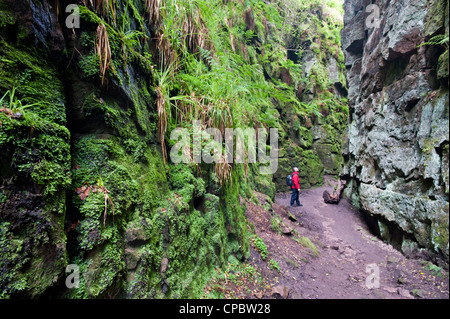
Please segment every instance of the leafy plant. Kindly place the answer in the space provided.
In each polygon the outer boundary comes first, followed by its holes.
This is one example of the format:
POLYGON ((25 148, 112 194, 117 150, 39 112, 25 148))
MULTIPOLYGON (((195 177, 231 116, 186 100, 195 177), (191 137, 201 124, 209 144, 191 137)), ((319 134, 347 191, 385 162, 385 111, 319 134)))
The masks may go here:
MULTIPOLYGON (((127 51, 131 52, 134 56, 138 54, 136 50, 141 44, 141 39, 144 39, 148 37, 141 31, 135 30, 130 30, 130 22, 128 18, 128 8, 131 3, 127 0, 122 19, 122 23, 120 27, 117 32, 121 40, 123 58, 125 65, 127 62, 127 51)), ((133 8, 133 5, 130 6, 133 8)))
MULTIPOLYGON (((12 89, 7 91, 0 99, 0 113, 4 113, 12 122, 12 119, 19 119, 23 118, 28 125, 29 125, 31 130, 38 128, 42 128, 47 121, 44 121, 32 112, 25 112, 26 109, 36 106, 43 105, 39 102, 28 104, 23 104, 21 100, 17 99, 15 95, 16 89, 14 86, 12 89), (6 98, 9 94, 9 99, 6 98)), ((2 124, 0 120, 0 126, 2 124)))
POLYGON ((0 112, 2 112, 8 115, 13 118, 18 118, 22 117, 21 111, 22 112, 26 109, 30 107, 35 106, 40 104, 39 102, 30 104, 27 104, 23 105, 21 100, 20 100, 15 97, 15 93, 16 89, 14 86, 12 89, 7 91, 0 99, 0 112), (9 95, 9 101, 4 99, 9 95))
POLYGON ((435 276, 444 277, 443 271, 442 273, 443 268, 433 264, 434 263, 428 262, 427 261, 423 267, 423 269, 429 271, 435 276))
POLYGON ((447 51, 449 48, 449 35, 447 34, 440 34, 431 38, 426 42, 423 43, 418 46, 419 47, 426 45, 428 46, 431 45, 440 45, 444 46, 447 51))
POLYGON ((265 244, 263 240, 263 239, 258 236, 254 235, 253 240, 255 246, 257 250, 260 254, 263 260, 265 260, 268 256, 267 246, 265 244))
MULTIPOLYGON (((423 45, 432 46, 430 45, 439 46, 443 46, 445 50, 444 53, 439 56, 439 61, 444 61, 446 55, 448 60, 448 58, 449 44, 449 35, 448 33, 446 34, 440 34, 433 37, 428 40, 428 41, 421 44, 417 47, 425 46, 423 45)), ((448 65, 447 65, 447 69, 448 67, 448 65)))
POLYGON ((268 263, 270 269, 275 270, 278 272, 280 272, 280 270, 279 265, 277 261, 273 259, 271 259, 268 263))

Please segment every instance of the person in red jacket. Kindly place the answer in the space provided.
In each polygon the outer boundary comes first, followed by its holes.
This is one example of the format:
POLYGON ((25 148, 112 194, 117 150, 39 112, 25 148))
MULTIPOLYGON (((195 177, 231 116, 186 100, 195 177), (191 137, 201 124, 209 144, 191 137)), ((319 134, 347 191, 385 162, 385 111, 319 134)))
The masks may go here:
POLYGON ((296 167, 293 168, 292 179, 292 187, 291 185, 292 191, 291 200, 290 205, 293 206, 304 206, 300 203, 299 198, 300 188, 299 181, 299 177, 298 168, 296 167), (295 201, 295 205, 294 204, 295 201))

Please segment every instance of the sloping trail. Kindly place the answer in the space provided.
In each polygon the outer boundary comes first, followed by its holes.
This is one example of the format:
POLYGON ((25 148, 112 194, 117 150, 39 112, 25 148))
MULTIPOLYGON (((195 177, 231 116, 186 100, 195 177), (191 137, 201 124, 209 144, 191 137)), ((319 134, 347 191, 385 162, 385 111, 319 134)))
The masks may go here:
MULTIPOLYGON (((263 195, 257 194, 260 204, 247 203, 247 218, 254 227, 255 233, 265 241, 270 255, 264 262, 256 250, 252 247, 251 263, 257 264, 272 286, 287 287, 289 293, 287 298, 324 299, 381 299, 444 298, 449 298, 448 275, 444 270, 440 274, 424 269, 424 263, 418 260, 408 259, 391 245, 385 243, 371 234, 360 213, 345 200, 341 200, 338 205, 327 204, 323 201, 322 194, 325 189, 332 192, 334 185, 329 185, 326 179, 325 186, 314 189, 301 191, 300 200, 304 207, 289 207, 290 194, 278 194, 270 212, 262 208, 265 200, 263 195), (284 230, 291 229, 291 234, 279 234, 271 228, 271 219, 278 214, 281 218, 284 230), (295 237, 305 237, 310 239, 317 248, 317 254, 295 241, 295 237), (280 268, 279 272, 269 269, 267 262, 271 259, 276 260, 280 268), (370 280, 376 276, 379 269, 379 286, 376 279, 370 280), (296 222, 289 218, 289 213, 296 217, 296 222)), ((263 298, 277 297, 276 293, 263 296, 263 298)))

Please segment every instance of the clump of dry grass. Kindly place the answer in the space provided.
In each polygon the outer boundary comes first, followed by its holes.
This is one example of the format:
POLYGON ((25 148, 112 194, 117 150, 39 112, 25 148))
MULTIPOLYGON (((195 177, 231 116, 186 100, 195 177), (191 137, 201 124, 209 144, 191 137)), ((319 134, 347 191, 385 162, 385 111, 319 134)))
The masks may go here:
POLYGON ((228 182, 229 180, 232 185, 232 181, 231 166, 227 161, 227 157, 224 155, 222 155, 219 161, 215 163, 214 170, 214 172, 216 176, 219 180, 220 185, 223 185, 224 182, 228 182))
POLYGON ((113 224, 114 222, 114 205, 110 196, 108 194, 111 192, 104 186, 100 186, 98 190, 99 192, 103 193, 105 202, 104 207, 105 205, 105 208, 103 216, 103 224, 105 227, 106 223, 107 212, 108 202, 110 206, 111 205, 113 217, 113 224))
POLYGON ((111 62, 112 58, 108 35, 105 25, 103 24, 98 25, 96 34, 95 47, 95 51, 99 58, 100 62, 100 71, 102 78, 102 87, 104 83, 107 70, 112 66, 111 62))
POLYGON ((157 94, 157 100, 156 100, 158 116, 158 124, 160 140, 161 145, 162 149, 162 152, 164 163, 166 163, 167 156, 165 146, 165 135, 167 128, 167 120, 168 122, 166 107, 166 99, 163 93, 163 88, 160 86, 156 86, 155 90, 157 94))
POLYGON ((155 88, 155 91, 157 95, 156 103, 158 116, 158 131, 162 148, 162 152, 164 163, 166 163, 167 157, 167 153, 165 147, 165 136, 167 129, 168 120, 171 115, 170 93, 170 89, 173 78, 173 65, 169 64, 165 69, 163 63, 161 63, 161 70, 154 73, 157 79, 157 84, 155 88))
POLYGON ((150 22, 151 20, 153 24, 158 25, 160 20, 160 8, 161 0, 146 0, 145 3, 145 8, 149 15, 150 22))
POLYGON ((110 13, 113 18, 114 26, 116 23, 116 7, 115 0, 83 0, 84 7, 85 5, 86 7, 89 1, 90 6, 94 8, 96 12, 97 12, 101 13, 104 18, 107 12, 110 13))

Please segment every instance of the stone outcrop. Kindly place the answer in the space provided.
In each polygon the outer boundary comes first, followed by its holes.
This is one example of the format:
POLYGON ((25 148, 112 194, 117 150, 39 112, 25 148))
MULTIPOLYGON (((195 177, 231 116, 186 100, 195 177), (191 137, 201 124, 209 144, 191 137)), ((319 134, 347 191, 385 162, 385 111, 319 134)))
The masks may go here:
POLYGON ((344 29, 341 34, 347 72, 349 111, 348 143, 343 152, 346 162, 343 177, 350 180, 344 193, 360 208, 376 218, 376 230, 387 240, 397 237, 397 245, 406 253, 419 252, 433 252, 448 261, 449 179, 448 175, 449 139, 448 51, 441 45, 420 45, 440 34, 448 34, 448 1, 419 0, 405 1, 390 1, 380 0, 375 2, 360 0, 346 0, 345 5, 344 29), (401 233, 400 239, 392 233, 401 233))

